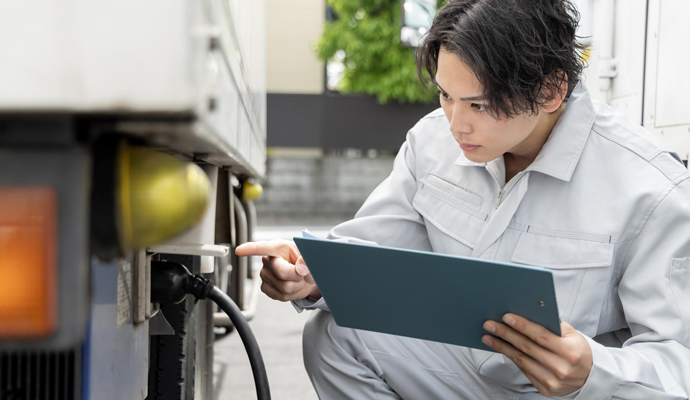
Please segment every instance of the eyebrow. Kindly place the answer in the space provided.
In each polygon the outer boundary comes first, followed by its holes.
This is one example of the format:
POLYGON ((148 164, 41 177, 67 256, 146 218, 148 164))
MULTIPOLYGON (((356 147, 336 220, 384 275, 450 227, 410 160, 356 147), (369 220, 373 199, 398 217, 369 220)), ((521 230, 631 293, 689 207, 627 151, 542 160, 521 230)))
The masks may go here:
MULTIPOLYGON (((486 100, 486 97, 482 95, 480 95, 478 96, 463 97, 458 100, 465 101, 477 101, 486 100)), ((447 94, 447 93, 437 82, 436 85, 442 92, 447 94)))

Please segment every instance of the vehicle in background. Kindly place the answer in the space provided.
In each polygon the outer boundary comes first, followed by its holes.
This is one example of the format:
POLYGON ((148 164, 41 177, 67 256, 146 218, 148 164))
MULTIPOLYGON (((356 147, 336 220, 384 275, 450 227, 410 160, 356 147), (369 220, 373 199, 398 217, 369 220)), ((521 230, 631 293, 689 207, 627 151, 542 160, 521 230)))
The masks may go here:
POLYGON ((0 3, 0 279, 0 399, 65 399, 69 400, 148 399, 213 399, 213 342, 220 326, 231 329, 230 321, 211 304, 188 299, 179 304, 159 306, 150 302, 151 260, 183 263, 191 272, 205 274, 230 294, 249 319, 255 311, 256 279, 248 261, 232 257, 234 247, 251 239, 256 218, 252 201, 260 195, 266 157, 265 2, 231 0, 119 2, 66 0, 59 3, 32 0, 0 3))

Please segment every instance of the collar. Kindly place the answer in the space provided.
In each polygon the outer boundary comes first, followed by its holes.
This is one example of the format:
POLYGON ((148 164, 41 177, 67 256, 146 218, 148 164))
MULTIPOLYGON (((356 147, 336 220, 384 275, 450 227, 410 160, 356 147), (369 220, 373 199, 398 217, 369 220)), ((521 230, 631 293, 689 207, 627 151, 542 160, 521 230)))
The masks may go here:
MULTIPOLYGON (((525 171, 537 171, 564 181, 569 181, 580 158, 595 119, 595 113, 590 96, 584 84, 581 80, 572 93, 566 107, 534 162, 525 171)), ((460 154, 454 164, 460 166, 482 166, 496 171, 505 172, 503 156, 486 163, 478 163, 468 160, 461 149, 460 154)))

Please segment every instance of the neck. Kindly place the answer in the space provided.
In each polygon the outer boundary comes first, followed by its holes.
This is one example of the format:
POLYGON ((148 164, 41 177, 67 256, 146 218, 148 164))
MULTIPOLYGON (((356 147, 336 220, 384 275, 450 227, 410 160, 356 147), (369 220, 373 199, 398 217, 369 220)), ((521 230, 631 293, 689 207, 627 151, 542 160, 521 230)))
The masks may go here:
POLYGON ((551 113, 542 113, 533 131, 525 141, 520 144, 520 146, 504 154, 504 159, 506 170, 506 182, 518 173, 526 169, 536 158, 552 131, 559 118, 565 109, 566 104, 564 101, 557 110, 551 113))

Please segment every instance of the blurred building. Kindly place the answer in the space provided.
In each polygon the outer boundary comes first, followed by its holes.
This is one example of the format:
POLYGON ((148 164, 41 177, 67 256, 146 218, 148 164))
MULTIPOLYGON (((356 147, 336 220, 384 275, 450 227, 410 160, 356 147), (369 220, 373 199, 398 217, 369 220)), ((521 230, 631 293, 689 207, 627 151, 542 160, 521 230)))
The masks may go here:
POLYGON ((379 105, 374 97, 362 95, 344 95, 328 90, 326 67, 316 56, 314 48, 320 37, 328 12, 325 0, 267 0, 267 124, 269 153, 264 196, 256 203, 261 224, 319 222, 329 223, 351 218, 369 194, 389 173, 392 167, 393 157, 405 139, 406 132, 423 116, 439 105, 399 104, 379 105))

